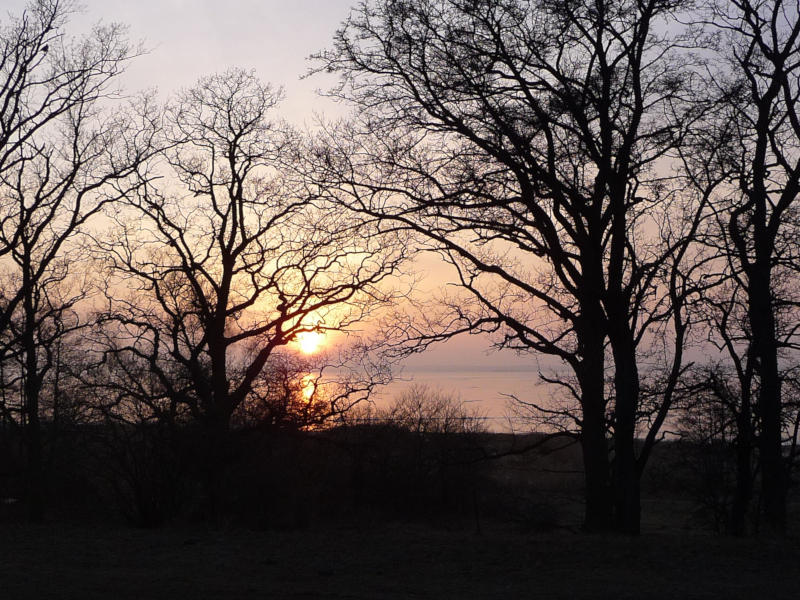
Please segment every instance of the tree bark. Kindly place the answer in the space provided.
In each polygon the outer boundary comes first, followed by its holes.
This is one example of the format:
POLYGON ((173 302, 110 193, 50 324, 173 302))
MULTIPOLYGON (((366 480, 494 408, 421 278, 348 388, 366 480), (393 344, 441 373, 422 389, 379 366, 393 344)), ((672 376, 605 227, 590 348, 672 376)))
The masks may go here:
POLYGON ((752 422, 750 414, 751 409, 749 395, 749 390, 742 389, 742 403, 736 419, 737 423, 736 458, 737 469, 736 474, 736 483, 731 513, 730 532, 736 536, 743 536, 747 534, 747 514, 752 498, 752 470, 751 466, 752 446, 752 422))
POLYGON ((613 471, 614 521, 616 532, 637 535, 640 531, 640 505, 639 466, 637 462, 635 443, 637 412, 639 407, 640 386, 637 359, 637 346, 630 322, 631 299, 623 284, 625 269, 625 248, 628 238, 626 215, 622 208, 625 204, 625 191, 622 185, 613 185, 611 196, 615 207, 613 214, 611 251, 608 269, 608 291, 604 305, 607 316, 609 340, 614 362, 614 448, 613 471))
POLYGON ((45 499, 41 426, 39 414, 40 381, 35 333, 36 323, 36 313, 34 305, 32 284, 30 275, 31 267, 28 252, 26 248, 23 264, 24 316, 22 341, 25 360, 24 390, 26 423, 25 430, 27 465, 27 484, 26 497, 28 517, 31 522, 39 523, 44 520, 44 497, 45 499))
POLYGON ((602 311, 596 297, 584 300, 582 311, 584 317, 581 325, 577 330, 580 342, 581 363, 577 371, 581 392, 582 416, 580 438, 584 466, 585 488, 585 512, 583 528, 588 532, 612 531, 613 521, 608 444, 606 433, 605 364, 605 337, 602 325, 604 321, 602 311))
POLYGON ((609 477, 608 445, 605 433, 605 411, 598 408, 596 400, 592 398, 590 390, 585 390, 583 394, 584 398, 583 421, 580 437, 584 465, 585 481, 585 511, 583 529, 588 532, 604 532, 612 530, 612 512, 611 489, 609 477))
MULTIPOLYGON (((758 442, 761 470, 761 505, 766 526, 773 533, 781 534, 785 532, 787 484, 782 452, 781 415, 782 409, 775 316, 772 298, 772 287, 769 256, 757 257, 749 278, 750 319, 753 337, 754 353, 757 361, 756 366, 760 381, 760 389, 757 400, 757 411, 762 425, 758 442)), ((768 254, 759 252, 757 237, 756 254, 768 254)))
POLYGON ((228 453, 229 435, 229 425, 228 418, 218 414, 206 416, 204 424, 204 448, 205 452, 204 463, 205 479, 206 481, 204 519, 211 523, 218 522, 224 513, 224 481, 225 469, 228 453))
POLYGON ((640 484, 636 458, 635 437, 636 414, 639 401, 639 380, 634 347, 628 331, 623 331, 611 336, 613 352, 615 356, 615 408, 613 476, 615 515, 615 527, 618 532, 635 535, 640 532, 640 484))

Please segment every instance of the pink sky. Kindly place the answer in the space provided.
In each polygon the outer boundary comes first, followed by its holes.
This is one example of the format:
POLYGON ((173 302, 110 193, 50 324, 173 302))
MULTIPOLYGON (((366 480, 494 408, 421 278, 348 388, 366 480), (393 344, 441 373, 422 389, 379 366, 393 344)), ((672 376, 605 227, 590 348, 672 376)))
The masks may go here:
MULTIPOLYGON (((317 95, 316 90, 330 85, 332 80, 321 76, 300 80, 310 66, 305 57, 330 45, 334 33, 356 0, 82 0, 83 13, 73 18, 70 29, 75 32, 85 31, 98 21, 123 23, 129 26, 130 39, 142 41, 149 53, 134 60, 124 76, 123 85, 131 92, 155 87, 163 97, 180 88, 193 85, 199 77, 234 67, 253 69, 261 79, 285 87, 285 100, 279 108, 280 115, 299 126, 313 122, 315 112, 333 119, 347 114, 346 108, 317 95)), ((529 366, 535 370, 535 361, 530 357, 519 357, 512 353, 489 352, 490 342, 482 336, 462 336, 411 358, 407 363, 407 369, 502 368, 522 369, 529 366)), ((447 278, 446 271, 427 260, 421 270, 434 273, 425 283, 427 288, 447 278)), ((27 2, 23 0, 5 0, 3 10, 18 15, 27 2)))

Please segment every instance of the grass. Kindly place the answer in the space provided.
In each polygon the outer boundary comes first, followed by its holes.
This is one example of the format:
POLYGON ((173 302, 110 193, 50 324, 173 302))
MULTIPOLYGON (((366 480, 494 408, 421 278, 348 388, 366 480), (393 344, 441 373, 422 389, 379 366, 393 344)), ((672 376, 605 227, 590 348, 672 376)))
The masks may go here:
POLYGON ((398 525, 376 526, 367 531, 340 529, 292 532, 270 532, 178 529, 146 530, 7 524, 0 526, 0 586, 4 600, 28 598, 132 599, 161 598, 348 598, 352 599, 581 598, 797 598, 800 591, 800 540, 733 539, 719 536, 687 533, 646 533, 637 538, 586 535, 570 532, 525 535, 484 528, 482 534, 398 525))

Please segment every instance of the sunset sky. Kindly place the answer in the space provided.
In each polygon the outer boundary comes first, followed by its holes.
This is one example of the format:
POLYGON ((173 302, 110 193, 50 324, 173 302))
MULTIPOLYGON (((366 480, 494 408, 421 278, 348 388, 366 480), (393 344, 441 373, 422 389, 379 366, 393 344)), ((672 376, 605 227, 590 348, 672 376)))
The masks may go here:
POLYGON ((184 598, 204 588, 235 597, 350 595, 439 597, 472 592, 565 590, 558 577, 541 583, 542 557, 566 547, 551 563, 591 590, 657 600, 696 563, 678 595, 757 597, 769 575, 768 597, 793 597, 776 573, 788 573, 800 524, 800 101, 800 0, 0 0, 0 534, 25 561, 7 562, 0 542, 0 580, 21 580, 4 598, 142 596, 136 582, 153 579, 171 593, 170 572, 141 573, 201 546, 184 598), (423 573, 446 542, 454 547, 433 578, 423 573), (723 565, 730 572, 755 564, 741 580, 711 577, 723 565), (357 576, 364 563, 377 568, 370 588, 357 576), (724 552, 728 537, 745 553, 739 563, 724 552), (682 551, 698 537, 710 540, 692 555, 682 551), (320 555, 357 557, 344 563, 314 560, 320 555), (139 548, 129 556, 112 549, 131 542, 139 548), (29 548, 38 531, 52 539, 29 548), (605 539, 622 543, 604 554, 605 539))
MULTIPOLYGON (((285 88, 285 99, 278 109, 280 115, 299 127, 313 124, 316 114, 329 119, 347 116, 347 108, 317 94, 317 90, 327 88, 333 80, 320 75, 301 80, 310 67, 307 56, 329 46, 334 33, 356 0, 228 0, 224 2, 202 0, 82 0, 83 11, 71 21, 69 30, 74 33, 85 31, 97 22, 119 22, 128 25, 130 39, 142 42, 147 53, 131 62, 122 82, 126 90, 132 92, 155 87, 162 98, 181 88, 193 85, 200 77, 234 67, 254 69, 260 79, 285 88)), ((411 358, 406 364, 407 370, 470 369, 536 369, 531 357, 518 357, 512 352, 488 353, 489 341, 482 336, 463 336, 411 358)), ((437 268, 435 261, 428 259, 417 268, 428 277, 422 284, 430 288, 448 277, 445 268, 437 268)), ((23 0, 11 0, 3 3, 7 12, 18 15, 27 3, 23 0)))

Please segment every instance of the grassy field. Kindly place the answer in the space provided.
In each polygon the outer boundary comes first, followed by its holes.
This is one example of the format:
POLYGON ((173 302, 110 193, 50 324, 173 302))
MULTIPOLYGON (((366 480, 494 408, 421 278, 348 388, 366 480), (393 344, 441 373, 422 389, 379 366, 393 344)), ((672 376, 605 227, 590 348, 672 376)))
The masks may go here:
POLYGON ((487 530, 480 534, 403 525, 374 527, 369 530, 335 529, 295 532, 268 532, 180 529, 148 530, 7 524, 0 526, 0 596, 5 600, 21 598, 131 599, 162 598, 349 598, 353 599, 574 598, 743 598, 794 599, 800 596, 800 539, 777 541, 758 539, 741 540, 705 534, 646 533, 638 538, 591 536, 570 532, 526 534, 487 530))

